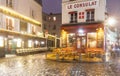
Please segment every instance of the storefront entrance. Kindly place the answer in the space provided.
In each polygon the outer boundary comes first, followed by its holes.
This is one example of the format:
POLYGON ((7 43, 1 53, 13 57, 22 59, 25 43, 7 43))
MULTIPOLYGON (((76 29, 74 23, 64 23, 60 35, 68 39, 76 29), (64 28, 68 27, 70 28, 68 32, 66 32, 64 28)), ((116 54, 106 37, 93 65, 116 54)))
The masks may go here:
POLYGON ((8 39, 7 52, 7 54, 15 54, 15 51, 17 43, 12 39, 8 39))
POLYGON ((80 49, 81 50, 86 48, 86 36, 77 36, 77 40, 76 38, 77 42, 77 47, 76 45, 77 49, 80 49))

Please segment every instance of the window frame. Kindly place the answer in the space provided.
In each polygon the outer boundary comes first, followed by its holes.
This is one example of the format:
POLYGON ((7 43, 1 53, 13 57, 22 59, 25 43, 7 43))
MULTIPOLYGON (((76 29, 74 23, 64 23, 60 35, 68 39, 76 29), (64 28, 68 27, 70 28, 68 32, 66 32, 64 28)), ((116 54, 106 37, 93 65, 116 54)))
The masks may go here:
POLYGON ((96 21, 95 20, 95 9, 90 9, 86 10, 86 22, 96 21))
POLYGON ((68 13, 70 16, 70 23, 77 23, 78 19, 78 15, 77 11, 73 11, 68 13))

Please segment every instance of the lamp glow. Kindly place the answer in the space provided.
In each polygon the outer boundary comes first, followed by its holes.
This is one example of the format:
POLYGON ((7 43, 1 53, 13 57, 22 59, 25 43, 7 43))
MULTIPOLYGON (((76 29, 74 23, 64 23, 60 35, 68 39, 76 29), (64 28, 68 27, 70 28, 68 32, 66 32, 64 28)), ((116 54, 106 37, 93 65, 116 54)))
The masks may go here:
POLYGON ((81 28, 78 32, 82 34, 84 33, 84 32, 81 28))
POLYGON ((116 18, 111 17, 109 18, 108 19, 106 23, 109 25, 114 25, 118 22, 114 19, 116 18))

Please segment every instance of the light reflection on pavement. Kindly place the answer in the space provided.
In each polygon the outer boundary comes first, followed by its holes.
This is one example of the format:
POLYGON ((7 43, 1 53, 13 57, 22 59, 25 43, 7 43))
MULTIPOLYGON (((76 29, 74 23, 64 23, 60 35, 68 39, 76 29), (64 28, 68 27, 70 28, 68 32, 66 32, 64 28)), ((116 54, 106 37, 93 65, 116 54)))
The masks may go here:
POLYGON ((59 62, 47 60, 46 61, 44 53, 41 54, 32 55, 26 56, 19 56, 12 58, 1 58, 0 61, 0 76, 114 76, 114 75, 109 68, 105 66, 104 63, 77 63, 75 62, 71 63, 59 62))

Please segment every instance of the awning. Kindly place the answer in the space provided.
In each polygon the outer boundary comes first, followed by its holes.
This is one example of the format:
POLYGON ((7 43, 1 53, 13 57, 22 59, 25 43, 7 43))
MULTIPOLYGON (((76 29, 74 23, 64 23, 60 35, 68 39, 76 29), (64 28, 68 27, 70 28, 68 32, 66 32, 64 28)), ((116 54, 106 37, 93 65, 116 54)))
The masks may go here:
POLYGON ((70 11, 72 12, 68 12, 68 14, 73 14, 78 12, 76 11, 70 11))
POLYGON ((19 32, 12 31, 10 30, 0 29, 0 34, 10 35, 17 36, 30 38, 35 39, 42 39, 40 38, 45 39, 45 38, 40 36, 29 34, 23 34, 19 32))

